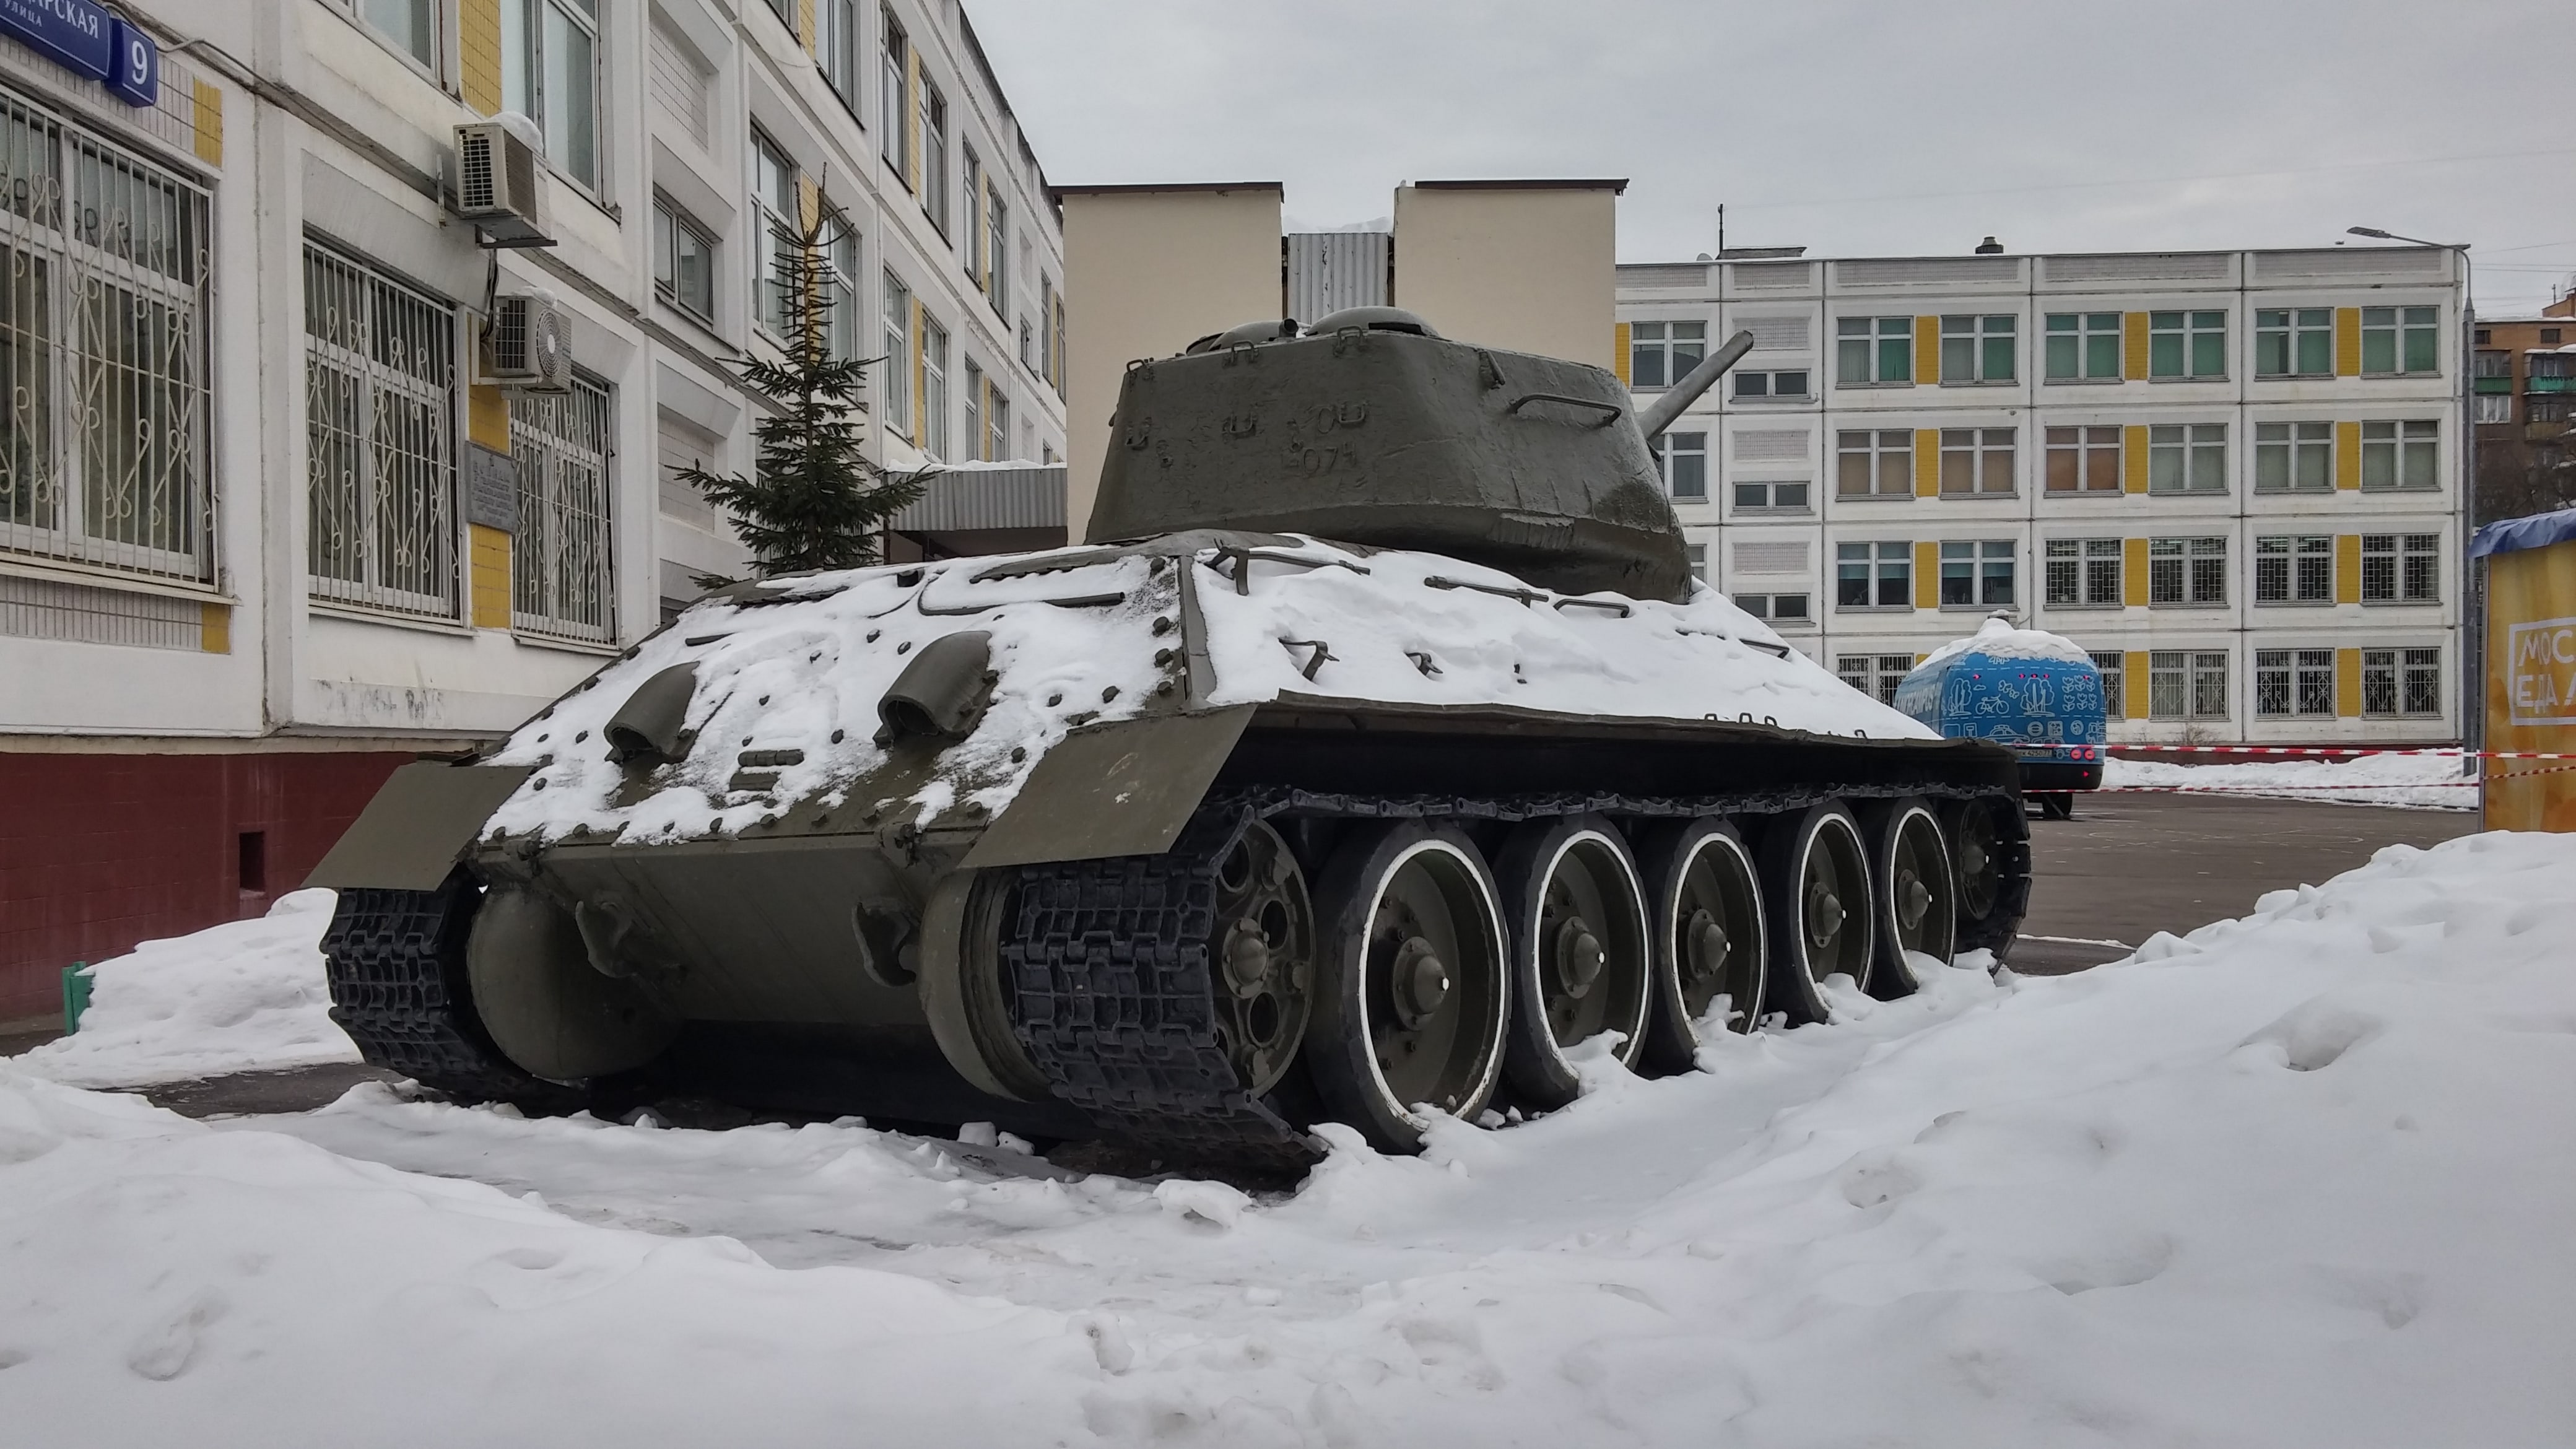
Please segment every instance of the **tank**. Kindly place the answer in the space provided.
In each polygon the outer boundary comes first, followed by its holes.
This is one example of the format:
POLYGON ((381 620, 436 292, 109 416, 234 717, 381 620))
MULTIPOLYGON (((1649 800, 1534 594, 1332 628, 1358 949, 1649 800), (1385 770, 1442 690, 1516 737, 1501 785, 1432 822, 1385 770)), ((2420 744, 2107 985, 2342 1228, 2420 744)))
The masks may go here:
POLYGON ((1590 1072, 1687 1070, 1713 1034, 1828 1018, 1851 991, 1897 996, 1962 950, 2008 948, 2028 898, 2027 833, 2011 751, 1938 733, 1850 688, 1688 573, 1681 533, 1658 485, 1651 439, 1751 344, 1743 333, 1645 410, 1603 369, 1448 340, 1409 314, 1374 308, 1318 323, 1253 323, 1128 370, 1089 538, 1065 549, 769 579, 706 597, 476 758, 399 769, 312 877, 341 893, 325 942, 335 1015, 370 1060, 456 1098, 610 1110, 670 1093, 924 1127, 985 1121, 1037 1140, 1122 1142, 1156 1160, 1298 1170, 1338 1133, 1400 1153, 1443 1116, 1493 1126, 1572 1101, 1590 1072))
POLYGON ((2014 627, 2007 616, 1990 617, 1974 635, 1936 650, 1900 682, 1894 707, 1946 737, 1985 739, 2013 751, 2023 792, 2052 819, 2072 819, 2075 793, 2101 788, 2107 724, 2106 701, 2101 674, 2088 653, 2060 635, 2014 627))

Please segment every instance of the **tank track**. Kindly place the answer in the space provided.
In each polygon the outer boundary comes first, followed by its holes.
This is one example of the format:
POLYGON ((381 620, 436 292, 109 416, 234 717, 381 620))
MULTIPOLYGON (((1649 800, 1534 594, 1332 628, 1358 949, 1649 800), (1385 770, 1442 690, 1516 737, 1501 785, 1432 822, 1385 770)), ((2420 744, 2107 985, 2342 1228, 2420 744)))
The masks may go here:
POLYGON ((460 871, 438 890, 350 889, 341 891, 333 919, 322 940, 332 1001, 331 1017, 357 1044, 366 1062, 399 1073, 459 1101, 543 1102, 563 1092, 508 1063, 475 1017, 466 986, 465 943, 479 895, 472 879, 460 871))
MULTIPOLYGON (((1176 1159, 1298 1172, 1320 1158, 1321 1146, 1245 1089, 1217 1038, 1210 953, 1217 863, 1251 820, 1287 814, 1362 819, 1446 818, 1508 822, 1586 812, 1652 818, 1785 813, 1824 801, 1918 795, 1955 799, 1996 795, 1992 789, 1933 785, 1812 785, 1709 797, 1557 796, 1376 796, 1265 788, 1211 797, 1165 854, 1020 867, 1012 932, 1000 945, 1015 1034, 1056 1093, 1108 1132, 1176 1159)), ((2017 925, 2029 898, 2027 835, 2006 841, 2007 900, 1996 916, 2017 925)))

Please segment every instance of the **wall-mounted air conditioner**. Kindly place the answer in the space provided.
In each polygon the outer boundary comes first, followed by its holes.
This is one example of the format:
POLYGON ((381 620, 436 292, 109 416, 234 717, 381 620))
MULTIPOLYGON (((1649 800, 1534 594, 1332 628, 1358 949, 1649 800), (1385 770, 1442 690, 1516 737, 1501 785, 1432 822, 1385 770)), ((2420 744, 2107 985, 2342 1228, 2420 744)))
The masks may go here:
POLYGON ((459 124, 455 129, 453 184, 456 214, 474 224, 488 247, 538 247, 555 245, 547 225, 541 192, 543 167, 536 148, 502 122, 459 124))
POLYGON ((522 392, 564 392, 571 387, 573 362, 569 334, 569 320, 559 300, 545 294, 514 294, 495 297, 492 314, 484 327, 481 351, 481 380, 522 392))

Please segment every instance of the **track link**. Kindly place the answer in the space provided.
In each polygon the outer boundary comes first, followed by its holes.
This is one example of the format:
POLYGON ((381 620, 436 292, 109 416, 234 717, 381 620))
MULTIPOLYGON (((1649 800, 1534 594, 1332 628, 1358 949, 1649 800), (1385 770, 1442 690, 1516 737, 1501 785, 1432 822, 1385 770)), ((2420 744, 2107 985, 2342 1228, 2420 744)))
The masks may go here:
POLYGON ((563 1095, 563 1090, 520 1071, 500 1053, 473 1012, 467 987, 465 945, 480 890, 461 869, 439 889, 430 891, 356 888, 341 891, 332 922, 322 938, 335 1021, 358 1046, 364 1059, 461 1101, 543 1102, 563 1095))

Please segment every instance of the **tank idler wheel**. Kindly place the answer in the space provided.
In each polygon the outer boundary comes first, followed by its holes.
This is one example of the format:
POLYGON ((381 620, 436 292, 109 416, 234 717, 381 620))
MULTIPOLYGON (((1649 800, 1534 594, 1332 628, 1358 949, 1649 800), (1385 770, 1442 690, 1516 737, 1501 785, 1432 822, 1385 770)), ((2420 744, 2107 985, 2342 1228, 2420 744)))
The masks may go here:
POLYGON ((1876 922, 1864 835, 1850 810, 1837 801, 1774 819, 1765 832, 1760 853, 1771 948, 1767 1005, 1777 1004, 1796 1023, 1825 1021, 1830 1014, 1820 983, 1833 974, 1847 974, 1856 984, 1867 979, 1875 948, 1876 922))
POLYGON ((1767 949, 1761 893, 1754 858, 1733 826, 1722 820, 1705 819, 1661 827, 1641 840, 1639 854, 1651 907, 1655 1000, 1642 1061, 1652 1069, 1671 1072, 1690 1070, 1705 1034, 1724 1029, 1750 1031, 1761 1013, 1767 949), (1712 1020, 1711 1013, 1722 999, 1726 1015, 1712 1020))
POLYGON ((1948 842, 1936 812, 1919 796, 1870 805, 1864 814, 1871 849, 1871 876, 1876 887, 1878 956, 1866 985, 1873 995, 1890 999, 1911 993, 1923 980, 1924 960, 1946 967, 1956 950, 1958 899, 1948 842))
POLYGON ((1542 1111, 1565 1105, 1580 1093, 1580 1078, 1568 1050, 1608 1031, 1621 1034, 1613 1055, 1624 1064, 1634 1064, 1643 1045, 1645 1021, 1652 1004, 1651 954, 1643 889, 1636 866, 1614 824, 1595 814, 1529 822, 1515 830, 1500 853, 1497 872, 1512 951, 1512 1022, 1504 1070, 1518 1098, 1542 1111))
POLYGON ((517 886, 491 887, 474 918, 465 950, 472 998, 480 1019, 503 1054, 534 1077, 562 1084, 582 1083, 642 1068, 661 1055, 678 1034, 679 1022, 646 983, 633 975, 613 976, 596 967, 573 912, 535 890, 517 886))
POLYGON ((1315 915, 1301 870, 1287 845, 1268 822, 1253 821, 1220 857, 1216 872, 1215 931, 1209 945, 1219 1038, 1244 1089, 1255 1097, 1270 1091, 1293 1062, 1304 1039, 1312 1010, 1317 957, 1315 915))
POLYGON ((1322 947, 1314 1014, 1304 1057, 1330 1117, 1356 1127, 1379 1150, 1418 1151, 1433 1110, 1471 1118, 1484 1107, 1499 1077, 1510 1004, 1506 941, 1498 893, 1476 846, 1454 826, 1415 819, 1361 828, 1334 852, 1317 895, 1322 947))
POLYGON ((1018 871, 1004 868, 954 871, 938 883, 924 913, 920 998, 935 1040, 949 1064, 981 1092, 1011 1100, 1045 1103, 1055 1096, 1047 1078, 1031 1060, 1012 1027, 1001 947, 1016 904, 1018 871))
POLYGON ((2001 905, 2004 890, 2002 853, 1993 813, 1983 801, 1966 801, 1952 807, 1947 823, 1959 915, 1962 921, 1981 921, 1994 913, 2001 905))

